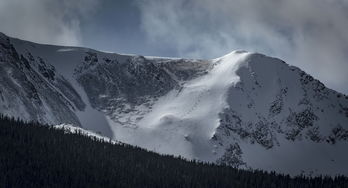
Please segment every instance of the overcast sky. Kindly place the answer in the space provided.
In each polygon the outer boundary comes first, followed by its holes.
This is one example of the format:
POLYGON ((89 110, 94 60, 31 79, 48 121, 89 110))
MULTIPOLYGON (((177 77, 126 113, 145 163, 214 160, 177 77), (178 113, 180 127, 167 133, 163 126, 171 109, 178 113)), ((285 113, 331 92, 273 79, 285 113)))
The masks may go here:
POLYGON ((194 58, 215 58, 237 49, 258 52, 281 58, 290 64, 298 66, 326 84, 328 87, 348 94, 348 0, 102 0, 0 0, 0 31, 10 36, 41 43, 64 45, 84 46, 105 51, 146 55, 194 58))

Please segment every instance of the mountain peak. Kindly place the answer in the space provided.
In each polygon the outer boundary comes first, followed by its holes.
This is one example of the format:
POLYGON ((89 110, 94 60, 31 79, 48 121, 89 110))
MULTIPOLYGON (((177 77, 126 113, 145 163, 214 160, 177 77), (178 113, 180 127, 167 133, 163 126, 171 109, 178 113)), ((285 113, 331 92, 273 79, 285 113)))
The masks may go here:
POLYGON ((250 52, 243 50, 235 50, 231 51, 231 52, 224 55, 220 57, 216 58, 216 60, 219 59, 228 58, 228 57, 240 54, 250 53, 250 52))
POLYGON ((114 139, 161 153, 179 155, 189 159, 195 159, 238 167, 278 171, 284 173, 299 174, 303 171, 330 174, 348 174, 348 169, 342 164, 346 164, 348 140, 348 97, 327 88, 317 80, 299 69, 285 64, 282 60, 255 53, 238 50, 213 60, 200 60, 141 57, 108 53, 82 48, 65 47, 44 45, 9 38, 0 42, 1 65, 0 70, 0 112, 8 115, 51 124, 71 124, 108 135, 114 139))

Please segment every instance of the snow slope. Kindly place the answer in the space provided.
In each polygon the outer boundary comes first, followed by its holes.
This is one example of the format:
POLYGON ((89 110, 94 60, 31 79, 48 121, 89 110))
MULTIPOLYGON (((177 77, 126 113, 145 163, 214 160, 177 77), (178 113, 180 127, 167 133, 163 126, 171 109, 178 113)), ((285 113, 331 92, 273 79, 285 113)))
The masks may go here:
MULTIPOLYGON (((160 153, 178 155, 191 159, 195 159, 229 165, 240 168, 255 168, 293 174, 348 174, 348 124, 348 96, 326 88, 322 83, 299 69, 289 65, 278 59, 255 53, 240 51, 234 51, 222 57, 211 60, 199 60, 172 58, 149 57, 101 52, 86 48, 43 45, 15 39, 0 34, 0 73, 0 93, 1 101, 0 112, 12 116, 53 124, 70 124, 92 130, 122 142, 143 147, 160 153)), ((80 130, 81 128, 68 127, 69 130, 80 130)))
POLYGON ((96 139, 101 141, 108 142, 114 144, 120 144, 120 142, 115 141, 108 137, 104 136, 101 135, 101 134, 93 132, 94 131, 84 129, 70 124, 61 124, 59 125, 55 125, 53 126, 54 128, 64 130, 65 133, 72 134, 79 134, 87 136, 93 139, 96 139))
POLYGON ((206 75, 185 82, 179 89, 171 91, 159 99, 152 107, 151 111, 146 114, 141 120, 137 122, 138 127, 135 131, 137 136, 133 136, 134 131, 129 131, 127 127, 115 124, 111 120, 112 128, 114 129, 115 137, 120 140, 151 149, 158 152, 179 155, 189 158, 194 158, 202 160, 210 160, 214 159, 211 146, 209 142, 215 133, 216 128, 219 126, 219 113, 227 106, 226 99, 227 90, 232 85, 238 82, 239 79, 235 72, 239 65, 248 54, 242 53, 234 52, 219 59, 214 61, 212 70, 206 75))

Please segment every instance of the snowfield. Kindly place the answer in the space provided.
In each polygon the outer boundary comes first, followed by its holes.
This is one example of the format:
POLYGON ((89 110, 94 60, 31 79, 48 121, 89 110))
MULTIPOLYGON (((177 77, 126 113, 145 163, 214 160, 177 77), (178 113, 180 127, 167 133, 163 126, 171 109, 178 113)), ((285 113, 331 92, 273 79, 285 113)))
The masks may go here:
POLYGON ((213 149, 209 143, 219 125, 219 113, 227 106, 226 99, 228 88, 232 85, 237 83, 239 79, 235 71, 248 53, 243 53, 233 52, 223 57, 213 61, 214 67, 208 74, 189 81, 183 84, 179 90, 174 90, 162 97, 152 106, 152 110, 148 113, 137 123, 138 127, 133 130, 123 126, 115 124, 109 120, 116 138, 121 141, 126 141, 132 144, 151 149, 158 152, 177 155, 181 155, 187 158, 191 158, 203 160, 211 160, 215 159, 213 149))

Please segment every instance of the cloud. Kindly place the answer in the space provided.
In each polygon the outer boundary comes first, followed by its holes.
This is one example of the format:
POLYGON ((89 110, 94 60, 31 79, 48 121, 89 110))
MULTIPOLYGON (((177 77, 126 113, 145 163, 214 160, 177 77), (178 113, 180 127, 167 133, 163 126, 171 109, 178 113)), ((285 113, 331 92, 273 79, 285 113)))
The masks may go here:
POLYGON ((98 5, 97 0, 58 0, 60 1, 52 0, 0 0, 0 31, 10 36, 16 37, 36 42, 63 45, 81 45, 80 20, 86 17, 93 12, 98 5))
POLYGON ((142 27, 151 43, 164 46, 169 45, 174 46, 179 56, 198 58, 212 58, 217 57, 236 49, 243 49, 251 51, 255 51, 282 58, 291 64, 298 66, 314 76, 332 88, 348 93, 348 31, 348 0, 303 0, 299 1, 287 0, 179 0, 172 1, 166 0, 137 1, 141 12, 142 27))

